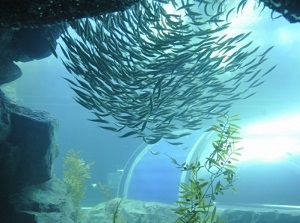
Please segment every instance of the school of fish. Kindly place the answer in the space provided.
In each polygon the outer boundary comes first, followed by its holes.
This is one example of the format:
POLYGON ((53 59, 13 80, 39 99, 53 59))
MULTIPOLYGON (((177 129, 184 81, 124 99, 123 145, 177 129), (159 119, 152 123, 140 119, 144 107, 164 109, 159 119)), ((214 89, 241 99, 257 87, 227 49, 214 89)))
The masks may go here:
MULTIPOLYGON (((272 71, 276 66, 263 70, 262 65, 267 59, 267 54, 273 47, 263 50, 259 47, 255 47, 253 41, 248 40, 250 33, 242 33, 232 36, 228 35, 226 31, 230 25, 231 16, 241 11, 246 4, 244 0, 235 8, 228 8, 227 0, 218 1, 192 0, 141 0, 140 3, 123 12, 112 13, 93 18, 75 21, 70 24, 78 36, 71 35, 67 29, 62 38, 66 46, 61 46, 64 56, 62 60, 66 68, 73 76, 67 79, 76 94, 75 100, 95 115, 91 120, 98 123, 101 128, 116 132, 121 137, 133 136, 142 138, 147 144, 154 144, 163 138, 171 141, 187 135, 196 130, 200 129, 205 121, 227 112, 235 101, 246 99, 255 94, 255 88, 259 86, 264 82, 263 77, 272 71)), ((172 142, 177 145, 181 142, 172 142)))

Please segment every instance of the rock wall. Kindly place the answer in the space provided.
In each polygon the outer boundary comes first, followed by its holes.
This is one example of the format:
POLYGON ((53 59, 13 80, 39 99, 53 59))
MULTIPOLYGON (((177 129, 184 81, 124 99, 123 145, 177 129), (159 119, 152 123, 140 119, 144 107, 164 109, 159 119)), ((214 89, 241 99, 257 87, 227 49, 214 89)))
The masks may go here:
POLYGON ((72 217, 73 210, 63 184, 52 177, 52 165, 53 161, 58 154, 55 138, 57 123, 54 117, 47 112, 33 111, 29 109, 10 102, 1 91, 0 94, 0 192, 0 210, 1 222, 6 223, 12 223, 63 222, 73 222, 72 217), (65 216, 62 219, 60 215, 65 216))

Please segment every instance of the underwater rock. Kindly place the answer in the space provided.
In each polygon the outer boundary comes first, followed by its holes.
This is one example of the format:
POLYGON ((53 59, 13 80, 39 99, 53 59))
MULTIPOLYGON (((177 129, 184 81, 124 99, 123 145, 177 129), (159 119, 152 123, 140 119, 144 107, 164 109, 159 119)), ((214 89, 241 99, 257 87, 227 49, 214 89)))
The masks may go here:
POLYGON ((259 0, 262 2, 271 9, 283 15, 283 17, 287 19, 290 23, 293 23, 300 22, 300 1, 298 0, 288 0, 290 1, 284 0, 259 0))
POLYGON ((86 212, 86 219, 84 219, 82 223, 109 223, 113 222, 120 223, 134 223, 132 222, 147 223, 159 222, 172 223, 177 220, 177 215, 170 209, 175 207, 174 206, 156 202, 150 202, 140 201, 134 200, 122 199, 118 209, 119 210, 117 216, 116 221, 113 221, 113 216, 116 209, 117 205, 121 200, 117 198, 107 202, 99 204, 86 212))
POLYGON ((51 46, 56 47, 56 41, 59 37, 62 32, 59 25, 53 25, 50 27, 43 26, 35 28, 20 28, 19 30, 15 31, 9 44, 10 54, 10 58, 14 61, 18 61, 25 62, 33 60, 37 60, 45 58, 52 55, 51 46), (50 36, 50 29, 51 31, 51 39, 50 36))
MULTIPOLYGON (((86 219, 81 223, 109 223, 113 222, 120 223, 130 222, 147 223, 160 222, 169 223, 173 223, 179 218, 174 211, 175 206, 157 202, 149 202, 116 198, 107 202, 102 203, 86 211, 86 219), (113 217, 116 210, 117 204, 121 201, 118 211, 116 221, 113 221, 113 217)), ((295 210, 293 211, 289 209, 281 209, 277 210, 272 208, 254 207, 223 207, 221 208, 217 208, 217 215, 226 222, 235 223, 239 223, 243 222, 250 223, 299 223, 300 216, 299 211, 295 210)))
POLYGON ((19 78, 22 74, 22 72, 20 68, 10 60, 6 58, 1 57, 0 60, 0 85, 11 82, 19 78))
POLYGON ((22 73, 19 67, 13 63, 13 62, 9 54, 9 45, 13 36, 14 31, 12 30, 0 29, 0 85, 11 82, 20 77, 22 73))
POLYGON ((13 163, 15 170, 11 176, 10 183, 11 181, 10 190, 17 190, 25 186, 37 184, 44 182, 50 179, 52 175, 52 163, 57 154, 57 147, 55 143, 55 131, 57 124, 53 116, 46 112, 37 111, 33 111, 27 108, 13 104, 9 104, 10 132, 5 142, 2 143, 1 148, 2 158, 13 163))
POLYGON ((107 12, 111 12, 123 10, 132 5, 138 2, 138 0, 112 0, 108 1, 100 0, 66 0, 24 0, 20 2, 19 0, 2 0, 0 3, 0 27, 34 27, 42 25, 51 24, 87 17, 96 16, 107 12))
POLYGON ((18 221, 18 217, 15 219, 10 219, 10 223, 14 222, 31 223, 45 223, 43 222, 52 223, 74 223, 72 218, 74 214, 74 209, 72 203, 70 199, 67 195, 67 191, 63 183, 57 179, 53 179, 41 184, 29 186, 25 188, 11 198, 11 203, 16 207, 18 215, 16 216, 22 216, 21 221, 18 221))
MULTIPOLYGON (((8 135, 10 131, 10 123, 8 109, 7 104, 7 100, 8 100, 0 90, 0 149, 2 144, 8 136, 8 135)), ((0 156, 0 160, 2 164, 2 156, 0 156)), ((1 149, 0 151, 1 153, 1 149)))
POLYGON ((257 208, 252 209, 234 208, 230 208, 222 211, 221 218, 222 219, 226 221, 224 222, 237 223, 245 222, 254 223, 275 223, 273 222, 280 223, 298 223, 300 218, 300 215, 298 210, 294 210, 294 211, 287 209, 278 210, 274 209, 267 209, 261 208, 263 209, 257 208))
POLYGON ((42 59, 47 57, 51 55, 57 44, 56 41, 58 39, 62 32, 60 25, 52 25, 50 26, 44 26, 33 28, 21 28, 13 30, 7 29, 0 29, 0 85, 14 81, 22 75, 22 70, 13 62, 25 62, 42 59))
POLYGON ((28 222, 26 221, 10 221, 11 216, 18 217, 23 216, 23 212, 19 215, 15 213, 15 209, 14 204, 9 202, 10 197, 14 194, 18 193, 26 187, 30 186, 33 188, 37 185, 49 181, 52 177, 52 162, 57 155, 58 151, 55 139, 55 132, 57 123, 53 116, 46 112, 34 111, 24 107, 11 103, 1 91, 0 93, 0 167, 0 188, 1 192, 0 197, 0 210, 1 222, 28 222))
MULTIPOLYGON (((134 222, 143 223, 151 223, 155 222, 174 223, 179 218, 174 211, 175 206, 157 202, 150 202, 117 198, 106 202, 102 203, 86 211, 86 219, 81 223, 109 223, 113 222, 120 223, 130 223, 134 222), (113 221, 113 216, 120 201, 121 201, 118 210, 116 221, 113 221)), ((299 223, 300 215, 299 210, 266 208, 260 207, 231 207, 217 207, 217 214, 220 218, 222 220, 229 223, 276 223, 299 223)))

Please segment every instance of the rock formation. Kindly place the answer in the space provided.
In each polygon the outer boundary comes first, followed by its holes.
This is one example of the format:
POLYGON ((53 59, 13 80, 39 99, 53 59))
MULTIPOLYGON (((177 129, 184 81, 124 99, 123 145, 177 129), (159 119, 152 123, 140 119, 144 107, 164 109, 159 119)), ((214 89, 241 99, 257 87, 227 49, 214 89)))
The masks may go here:
POLYGON ((22 27, 34 27, 68 21, 85 17, 96 16, 108 12, 124 10, 128 7, 138 2, 138 0, 65 0, 22 0, 21 2, 18 0, 1 0, 0 5, 0 27, 8 28, 15 27, 13 28, 22 27))
MULTIPOLYGON (((169 223, 174 223, 178 218, 178 217, 173 210, 176 206, 153 202, 149 202, 124 199, 122 200, 118 199, 114 199, 107 202, 102 203, 86 211, 86 219, 81 223, 112 223, 113 215, 115 213, 118 202, 121 202, 118 208, 118 212, 115 221, 117 223, 131 222, 146 223, 160 222, 169 223)), ((223 220, 228 223, 240 223, 244 222, 249 223, 294 223, 299 222, 300 215, 298 210, 280 208, 276 209, 275 207, 268 208, 260 206, 254 207, 245 207, 230 206, 217 208, 217 215, 223 220)))
POLYGON ((11 103, 1 91, 0 93, 0 188, 1 192, 0 197, 0 210, 1 222, 12 223, 63 222, 73 222, 72 215, 74 211, 63 184, 52 176, 52 165, 53 161, 58 154, 58 151, 55 139, 55 133, 57 125, 55 118, 47 112, 33 111, 27 108, 11 103))
POLYGON ((290 22, 293 23, 295 23, 300 22, 300 1, 298 0, 259 0, 265 5, 271 9, 279 13, 290 22))
POLYGON ((86 212, 86 217, 83 221, 83 223, 99 223, 97 222, 105 223, 109 223, 113 222, 120 223, 130 222, 135 223, 135 222, 142 223, 150 223, 157 222, 172 223, 177 220, 177 216, 172 209, 174 206, 156 202, 149 202, 125 199, 121 200, 117 198, 104 203, 101 203, 86 212), (115 217, 115 221, 113 221, 114 215, 118 202, 121 202, 118 209, 118 212, 115 217))

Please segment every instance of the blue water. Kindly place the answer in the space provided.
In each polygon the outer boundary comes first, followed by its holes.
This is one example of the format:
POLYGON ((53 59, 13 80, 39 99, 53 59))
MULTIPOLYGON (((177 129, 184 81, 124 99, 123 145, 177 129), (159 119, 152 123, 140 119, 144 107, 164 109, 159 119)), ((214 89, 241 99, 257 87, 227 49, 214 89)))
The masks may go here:
MULTIPOLYGON (((63 159, 69 149, 77 149, 82 151, 82 157, 87 163, 95 162, 91 169, 91 178, 86 181, 87 193, 83 202, 83 206, 91 206, 105 200, 98 189, 93 188, 90 184, 100 182, 105 184, 109 181, 112 174, 124 169, 128 160, 136 149, 143 143, 140 139, 132 138, 120 138, 112 133, 102 129, 88 120, 92 115, 73 100, 74 93, 62 77, 72 78, 62 65, 61 61, 52 56, 42 60, 20 64, 24 75, 16 81, 17 96, 24 105, 34 109, 45 110, 55 115, 59 123, 59 127, 57 137, 60 153, 54 164, 54 173, 58 178, 63 179, 63 159)), ((275 47, 268 56, 269 60, 264 66, 278 65, 276 69, 265 78, 266 82, 257 90, 257 94, 244 101, 237 102, 231 110, 231 114, 240 113, 243 121, 247 123, 258 120, 262 120, 293 112, 300 112, 300 76, 299 72, 300 68, 299 58, 300 46, 300 24, 290 24, 282 18, 272 21, 269 17, 269 12, 265 11, 258 22, 252 25, 253 35, 262 47, 268 47, 275 44, 275 47)), ((219 200, 225 203, 266 203, 300 205, 300 196, 298 188, 300 188, 300 158, 297 154, 276 163, 259 163, 253 162, 240 164, 239 179, 236 185, 239 194, 226 196, 219 200)), ((140 178, 134 178, 133 185, 137 191, 134 195, 129 193, 128 198, 156 201, 171 203, 175 201, 178 191, 177 184, 174 188, 174 182, 180 182, 180 172, 172 171, 170 159, 163 155, 151 156, 151 165, 144 159, 145 165, 136 172, 136 177, 140 174, 140 178)), ((184 158, 187 151, 182 151, 184 158)))

